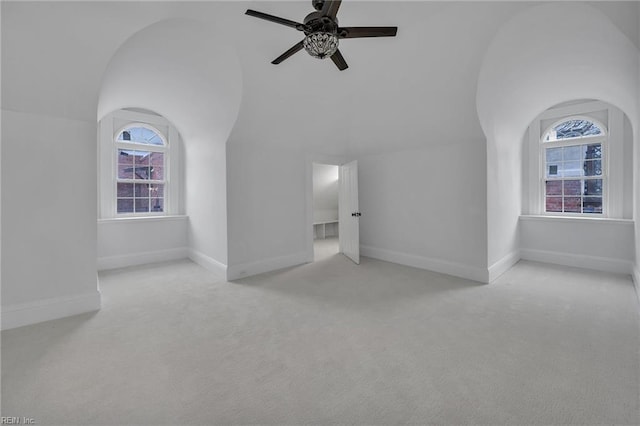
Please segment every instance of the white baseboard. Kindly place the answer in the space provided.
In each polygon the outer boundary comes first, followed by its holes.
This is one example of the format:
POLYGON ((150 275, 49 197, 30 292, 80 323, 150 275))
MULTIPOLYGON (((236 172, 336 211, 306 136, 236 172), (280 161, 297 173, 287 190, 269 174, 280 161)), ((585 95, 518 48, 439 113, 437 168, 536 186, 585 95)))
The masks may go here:
POLYGON ((1 327, 4 330, 56 319, 79 314, 99 310, 101 306, 101 295, 100 291, 96 289, 96 291, 84 294, 41 300, 27 303, 3 306, 1 317, 2 322, 1 327))
POLYGON ((206 269, 214 273, 221 278, 226 279, 227 271, 227 265, 224 264, 194 249, 190 248, 188 251, 188 258, 206 269))
POLYGON ((497 278, 513 267, 521 258, 520 250, 517 250, 505 256, 493 264, 488 268, 488 282, 493 282, 497 278))
POLYGON ((633 262, 629 261, 602 257, 583 255, 579 255, 571 253, 556 252, 543 250, 529 249, 520 249, 521 259, 581 268, 616 273, 627 274, 632 275, 634 269, 633 262))
POLYGON ((247 277, 302 264, 308 263, 308 255, 306 251, 305 252, 297 253, 289 255, 236 265, 230 265, 227 269, 227 278, 229 281, 247 277))
POLYGON ((395 263, 427 270, 433 271, 466 279, 487 283, 489 278, 487 270, 482 268, 465 265, 459 263, 430 258, 378 248, 369 246, 361 245, 360 250, 361 255, 364 256, 395 263))
POLYGON ((129 254, 103 257, 97 258, 97 265, 98 271, 127 267, 173 260, 183 259, 188 257, 188 247, 180 247, 178 248, 129 254))

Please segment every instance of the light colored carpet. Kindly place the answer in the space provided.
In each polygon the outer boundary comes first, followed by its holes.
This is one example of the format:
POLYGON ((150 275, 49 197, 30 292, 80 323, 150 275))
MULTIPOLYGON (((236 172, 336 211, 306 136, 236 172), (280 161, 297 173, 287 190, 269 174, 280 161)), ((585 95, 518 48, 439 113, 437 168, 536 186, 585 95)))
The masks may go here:
POLYGON ((335 255, 339 252, 339 241, 337 237, 330 237, 325 239, 318 239, 314 241, 314 261, 325 260, 335 255))
POLYGON ((189 260, 101 273, 100 277, 104 308, 98 312, 2 332, 2 416, 33 416, 39 424, 222 424, 397 424, 401 423, 470 424, 639 424, 639 324, 637 300, 629 277, 523 262, 489 286, 443 275, 365 258, 359 267, 338 254, 307 265, 229 283, 217 279, 189 260))

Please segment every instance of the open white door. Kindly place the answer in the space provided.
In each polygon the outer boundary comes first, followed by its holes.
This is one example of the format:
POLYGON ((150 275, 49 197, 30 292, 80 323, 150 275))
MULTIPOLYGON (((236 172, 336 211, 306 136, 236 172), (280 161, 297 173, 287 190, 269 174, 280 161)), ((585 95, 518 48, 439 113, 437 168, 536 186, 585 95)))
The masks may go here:
POLYGON ((357 160, 341 166, 339 170, 339 242, 340 252, 358 264, 360 263, 359 242, 359 216, 360 218, 358 195, 358 173, 357 160))

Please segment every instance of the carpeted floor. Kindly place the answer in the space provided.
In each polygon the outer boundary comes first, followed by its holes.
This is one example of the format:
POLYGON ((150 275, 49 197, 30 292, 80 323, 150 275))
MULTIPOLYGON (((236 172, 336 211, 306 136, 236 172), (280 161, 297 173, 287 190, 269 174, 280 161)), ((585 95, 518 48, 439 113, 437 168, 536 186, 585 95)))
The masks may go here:
POLYGON ((40 424, 118 425, 207 424, 632 424, 640 424, 639 325, 637 300, 629 277, 526 262, 521 262, 490 286, 363 257, 360 267, 340 255, 332 255, 311 264, 227 283, 187 260, 100 273, 103 307, 102 311, 2 332, 2 416, 28 416, 40 424))
POLYGON ((318 239, 314 241, 314 261, 320 261, 325 260, 335 255, 339 252, 339 241, 337 237, 331 237, 324 239, 318 239))

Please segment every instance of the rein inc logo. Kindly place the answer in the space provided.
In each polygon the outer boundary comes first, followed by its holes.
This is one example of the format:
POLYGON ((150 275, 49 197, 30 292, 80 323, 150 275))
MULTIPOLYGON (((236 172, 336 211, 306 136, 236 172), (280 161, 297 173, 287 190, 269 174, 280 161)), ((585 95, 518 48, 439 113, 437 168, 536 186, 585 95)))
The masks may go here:
POLYGON ((1 416, 0 419, 0 424, 5 425, 32 425, 36 424, 36 422, 34 418, 26 417, 19 417, 1 416))

